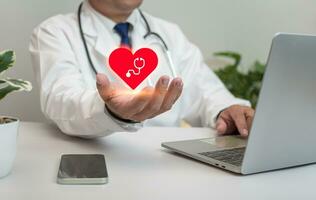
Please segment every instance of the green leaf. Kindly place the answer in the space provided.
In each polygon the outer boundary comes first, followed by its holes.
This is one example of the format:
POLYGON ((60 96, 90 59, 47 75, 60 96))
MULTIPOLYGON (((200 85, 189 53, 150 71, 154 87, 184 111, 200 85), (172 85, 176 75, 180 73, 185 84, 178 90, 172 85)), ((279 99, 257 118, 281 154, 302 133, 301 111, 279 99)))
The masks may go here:
POLYGON ((4 98, 5 96, 14 91, 31 91, 32 87, 31 83, 30 82, 19 79, 12 79, 6 78, 8 79, 0 79, 0 100, 4 98))
POLYGON ((226 51, 222 52, 217 52, 213 54, 216 56, 218 56, 230 58, 234 60, 234 62, 233 66, 237 67, 240 63, 241 59, 242 58, 240 54, 235 52, 229 51, 226 51))
POLYGON ((260 61, 255 61, 253 65, 250 67, 250 71, 261 73, 263 74, 265 70, 265 65, 259 62, 260 61))
POLYGON ((6 51, 0 52, 0 74, 7 70, 8 68, 13 67, 15 60, 15 55, 14 51, 10 50, 6 51))
POLYGON ((30 82, 29 81, 25 81, 20 79, 8 79, 10 78, 2 80, 4 81, 8 84, 14 87, 19 88, 19 91, 30 91, 32 90, 32 86, 30 82))
POLYGON ((19 90, 19 89, 20 88, 9 85, 5 86, 7 87, 0 88, 0 100, 4 98, 5 96, 14 91, 19 90))
MULTIPOLYGON (((7 78, 3 79, 0 79, 0 100, 4 98, 5 96, 14 91, 30 91, 32 88, 32 86, 30 82, 19 79, 16 79, 7 78)), ((0 52, 0 74, 4 73, 8 68, 13 67, 15 60, 15 55, 14 51, 11 50, 7 50, 7 51, 0 52)))

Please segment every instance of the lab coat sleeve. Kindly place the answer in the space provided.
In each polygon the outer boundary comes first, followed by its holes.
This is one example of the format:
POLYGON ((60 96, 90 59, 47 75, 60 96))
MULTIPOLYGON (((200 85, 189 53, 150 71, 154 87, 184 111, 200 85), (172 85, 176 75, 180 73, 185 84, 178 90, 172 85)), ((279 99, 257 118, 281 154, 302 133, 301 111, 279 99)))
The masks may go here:
POLYGON ((116 120, 105 111, 105 105, 96 88, 88 87, 79 68, 74 54, 68 41, 69 39, 61 29, 48 24, 44 24, 34 30, 31 38, 30 51, 36 78, 40 88, 41 108, 46 117, 56 123, 59 128, 66 134, 76 136, 87 138, 91 138, 109 135, 114 132, 123 131, 133 131, 139 129, 142 124, 137 124, 129 126, 116 120))
POLYGON ((175 48, 176 46, 175 55, 176 65, 184 82, 184 88, 185 86, 183 97, 185 107, 182 117, 193 126, 215 127, 218 114, 223 110, 232 105, 239 105, 250 106, 249 102, 235 97, 229 92, 221 81, 216 75, 205 63, 202 55, 200 51, 196 46, 189 42, 180 29, 177 26, 175 33, 177 37, 175 48))

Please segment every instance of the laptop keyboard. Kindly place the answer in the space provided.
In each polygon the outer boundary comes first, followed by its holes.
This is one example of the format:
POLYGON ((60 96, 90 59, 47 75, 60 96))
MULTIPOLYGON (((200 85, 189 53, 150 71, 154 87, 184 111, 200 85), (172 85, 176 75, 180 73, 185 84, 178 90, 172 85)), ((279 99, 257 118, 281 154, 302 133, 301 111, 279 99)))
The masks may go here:
POLYGON ((208 152, 198 153, 201 155, 223 162, 233 165, 237 166, 241 166, 245 150, 245 147, 241 147, 241 148, 228 149, 224 150, 208 152))

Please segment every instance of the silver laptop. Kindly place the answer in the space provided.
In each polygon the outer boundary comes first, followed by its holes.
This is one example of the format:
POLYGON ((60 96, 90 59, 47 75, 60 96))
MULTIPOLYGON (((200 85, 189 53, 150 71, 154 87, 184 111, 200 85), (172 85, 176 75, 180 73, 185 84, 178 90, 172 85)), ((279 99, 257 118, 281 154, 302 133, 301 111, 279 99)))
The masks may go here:
POLYGON ((195 140, 170 142, 162 143, 162 146, 176 152, 206 163, 234 172, 244 174, 249 174, 285 168, 312 163, 316 162, 316 36, 279 33, 275 36, 273 40, 263 81, 263 85, 261 89, 253 124, 247 141, 239 136, 225 136, 195 140))

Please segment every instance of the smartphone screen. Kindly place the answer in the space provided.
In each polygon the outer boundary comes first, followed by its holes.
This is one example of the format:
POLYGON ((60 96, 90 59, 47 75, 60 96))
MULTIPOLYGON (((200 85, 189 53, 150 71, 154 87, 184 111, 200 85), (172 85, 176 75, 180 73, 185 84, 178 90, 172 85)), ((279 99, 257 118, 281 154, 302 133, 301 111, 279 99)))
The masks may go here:
POLYGON ((66 154, 62 155, 58 173, 57 178, 57 182, 60 184, 105 184, 108 180, 108 176, 105 159, 104 155, 100 154, 66 154))

